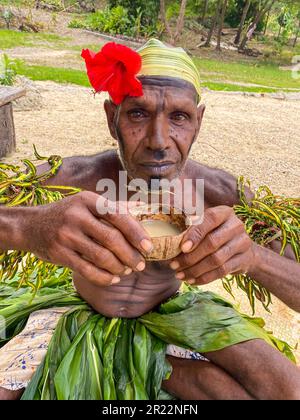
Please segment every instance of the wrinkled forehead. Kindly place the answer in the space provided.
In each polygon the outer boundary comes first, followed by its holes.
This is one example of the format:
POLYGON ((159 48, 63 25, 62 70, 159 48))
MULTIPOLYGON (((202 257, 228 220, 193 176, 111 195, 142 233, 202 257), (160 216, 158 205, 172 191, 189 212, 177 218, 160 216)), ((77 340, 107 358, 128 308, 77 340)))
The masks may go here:
POLYGON ((156 88, 159 91, 167 90, 169 96, 181 96, 187 99, 192 99, 195 103, 197 105, 200 99, 198 94, 194 86, 189 82, 182 79, 170 77, 150 76, 140 76, 138 77, 142 84, 144 90, 146 89, 152 90, 156 88))

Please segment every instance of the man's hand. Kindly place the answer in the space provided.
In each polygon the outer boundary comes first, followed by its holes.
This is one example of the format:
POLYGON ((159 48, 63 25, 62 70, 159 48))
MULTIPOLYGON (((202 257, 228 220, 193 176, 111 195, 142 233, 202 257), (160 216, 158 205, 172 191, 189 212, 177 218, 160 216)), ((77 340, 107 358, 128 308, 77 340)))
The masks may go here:
MULTIPOLYGON (((97 194, 90 192, 82 192, 74 196, 68 197, 58 202, 51 204, 28 209, 31 217, 26 217, 21 235, 23 239, 21 249, 30 251, 42 259, 58 265, 66 266, 77 272, 88 281, 100 286, 105 286, 118 283, 121 275, 131 274, 132 270, 141 271, 145 268, 145 262, 141 253, 152 249, 151 239, 137 221, 130 214, 105 214, 100 216, 97 210, 107 201, 97 194)), ((118 206, 125 206, 125 203, 117 203, 118 206)))
POLYGON ((255 256, 254 250, 256 245, 250 238, 246 232, 243 224, 238 218, 231 207, 225 206, 219 206, 205 210, 203 222, 197 225, 191 226, 186 233, 182 242, 182 253, 171 262, 170 266, 177 272, 176 277, 181 280, 187 281, 191 284, 206 284, 229 274, 248 272, 253 265, 255 256))

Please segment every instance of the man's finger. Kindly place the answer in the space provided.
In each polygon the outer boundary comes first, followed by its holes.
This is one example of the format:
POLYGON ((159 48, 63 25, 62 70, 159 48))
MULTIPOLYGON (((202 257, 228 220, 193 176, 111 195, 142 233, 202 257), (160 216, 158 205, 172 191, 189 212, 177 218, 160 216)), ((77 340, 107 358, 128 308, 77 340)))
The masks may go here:
POLYGON ((219 207, 210 208, 205 211, 203 221, 202 223, 194 226, 191 226, 186 233, 183 238, 181 246, 182 252, 186 253, 194 250, 204 239, 208 233, 215 229, 226 221, 233 213, 233 208, 226 206, 217 206, 219 207))
POLYGON ((93 284, 97 286, 101 286, 105 287, 119 283, 121 279, 119 276, 115 276, 105 270, 95 267, 95 265, 84 259, 80 255, 72 251, 66 252, 66 258, 68 261, 67 265, 74 271, 76 272, 86 280, 93 284))
POLYGON ((95 195, 93 192, 92 195, 86 195, 85 201, 89 209, 97 219, 100 217, 113 225, 120 230, 128 241, 138 250, 143 253, 148 253, 153 249, 153 245, 150 236, 143 228, 139 222, 129 213, 129 209, 133 206, 133 202, 112 202, 99 195, 95 201, 95 195), (105 207, 107 211, 100 215, 101 206, 105 207))
POLYGON ((92 216, 87 219, 83 226, 84 232, 87 236, 94 238, 97 243, 108 249, 126 266, 134 270, 141 271, 145 268, 144 258, 140 252, 130 244, 118 228, 104 220, 100 220, 92 216))
POLYGON ((122 232, 127 241, 134 247, 142 253, 146 253, 150 252, 153 248, 153 244, 149 235, 138 221, 131 215, 110 214, 112 215, 105 216, 105 220, 107 220, 122 232))
POLYGON ((196 285, 204 285, 219 279, 223 278, 225 275, 238 273, 242 271, 242 267, 243 259, 242 254, 238 254, 231 259, 227 261, 222 269, 220 268, 213 270, 210 271, 203 274, 197 278, 196 279, 194 278, 187 281, 189 284, 196 285), (228 274, 224 274, 225 271, 228 274))
POLYGON ((248 243, 247 245, 242 237, 236 237, 224 245, 220 248, 214 253, 209 255, 199 262, 192 266, 188 267, 184 269, 180 269, 176 275, 177 278, 181 280, 185 279, 196 278, 201 276, 206 273, 217 269, 225 275, 229 273, 225 273, 225 269, 227 269, 226 263, 236 255, 240 254, 248 248, 248 243))
POLYGON ((76 251, 86 259, 97 267, 105 270, 112 274, 117 276, 130 274, 129 270, 112 252, 106 248, 88 238, 83 235, 79 235, 73 245, 73 249, 76 251))
POLYGON ((236 223, 234 218, 228 220, 216 229, 208 233, 200 244, 192 251, 188 253, 181 253, 171 264, 171 268, 176 269, 184 269, 195 264, 208 256, 212 254, 218 249, 224 245, 234 237, 240 237, 245 231, 243 223, 236 223))

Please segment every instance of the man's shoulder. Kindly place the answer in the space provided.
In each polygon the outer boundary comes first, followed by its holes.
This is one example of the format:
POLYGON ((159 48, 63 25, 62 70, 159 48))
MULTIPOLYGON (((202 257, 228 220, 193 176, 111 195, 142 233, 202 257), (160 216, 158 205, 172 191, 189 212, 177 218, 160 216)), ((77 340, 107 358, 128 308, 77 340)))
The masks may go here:
POLYGON ((214 206, 223 205, 232 206, 239 203, 239 196, 237 186, 237 178, 225 170, 205 165, 191 159, 188 160, 186 173, 188 177, 195 179, 204 179, 204 188, 205 202, 210 206, 214 206))
POLYGON ((81 183, 81 188, 92 190, 94 191, 97 183, 99 179, 106 178, 114 178, 114 174, 118 172, 120 165, 119 157, 116 150, 109 150, 93 155, 74 158, 70 161, 69 166, 70 164, 71 177, 81 183))
POLYGON ((75 156, 64 158, 63 163, 57 175, 49 183, 55 183, 59 182, 61 184, 73 186, 87 190, 96 191, 97 182, 103 177, 110 178, 114 178, 114 174, 117 173, 120 167, 120 161, 116 150, 109 150, 94 155, 84 156, 75 156))
POLYGON ((118 168, 120 163, 118 155, 116 150, 113 149, 105 151, 92 155, 85 156, 81 156, 70 158, 73 166, 78 166, 86 171, 90 173, 103 174, 107 175, 107 171, 110 167, 110 171, 114 168, 118 168))

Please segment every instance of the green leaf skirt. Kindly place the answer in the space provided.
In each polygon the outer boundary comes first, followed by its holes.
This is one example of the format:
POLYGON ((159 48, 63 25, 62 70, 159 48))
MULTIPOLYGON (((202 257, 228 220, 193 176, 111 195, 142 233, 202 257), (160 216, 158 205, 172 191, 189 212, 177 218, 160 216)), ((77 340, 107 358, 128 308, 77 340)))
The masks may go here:
POLYGON ((259 318, 251 318, 238 312, 231 304, 216 294, 185 286, 184 290, 160 305, 158 309, 135 319, 107 318, 93 311, 76 293, 70 284, 59 286, 42 288, 33 296, 30 288, 25 287, 17 290, 10 286, 4 285, 0 287, 0 317, 5 318, 6 338, 0 341, 0 347, 24 329, 30 314, 37 310, 55 307, 66 306, 70 308, 60 319, 50 342, 46 356, 37 370, 23 395, 22 399, 65 400, 91 399, 96 400, 153 400, 161 398, 162 393, 161 388, 162 381, 170 376, 172 369, 165 356, 167 344, 172 344, 201 353, 220 350, 232 345, 254 339, 263 339, 295 362, 294 357, 289 345, 277 339, 264 329, 264 321, 259 318))

